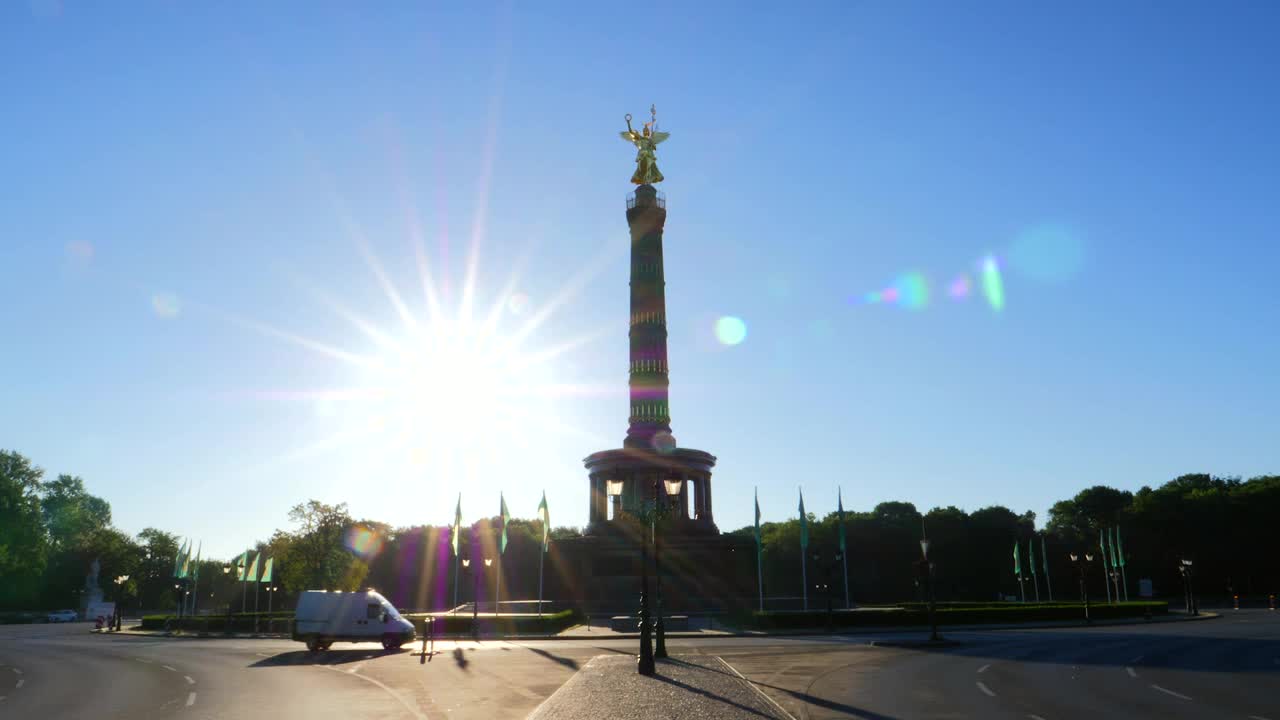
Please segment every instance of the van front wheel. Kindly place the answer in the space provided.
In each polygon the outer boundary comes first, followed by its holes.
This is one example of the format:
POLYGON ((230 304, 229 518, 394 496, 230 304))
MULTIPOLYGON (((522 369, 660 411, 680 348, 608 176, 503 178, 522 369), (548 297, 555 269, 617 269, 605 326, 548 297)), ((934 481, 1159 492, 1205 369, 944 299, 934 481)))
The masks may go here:
POLYGON ((399 637, 388 633, 383 636, 382 643, 384 649, 389 651, 398 649, 401 647, 402 643, 399 637))

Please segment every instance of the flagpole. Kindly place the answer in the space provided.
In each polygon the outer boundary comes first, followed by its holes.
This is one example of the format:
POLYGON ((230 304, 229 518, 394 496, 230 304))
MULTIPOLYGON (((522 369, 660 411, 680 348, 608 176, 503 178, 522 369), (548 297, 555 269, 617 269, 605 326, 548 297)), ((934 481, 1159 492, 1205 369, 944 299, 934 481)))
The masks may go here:
POLYGON ((803 609, 807 612, 807 565, 806 558, 807 554, 806 550, 802 546, 802 589, 803 609))
POLYGON ((456 551, 454 554, 455 560, 455 566, 453 596, 453 611, 455 614, 458 606, 458 595, 459 555, 456 551))
POLYGON ((1125 574, 1125 569, 1126 563, 1123 554, 1122 546, 1119 541, 1120 537, 1120 531, 1118 527, 1116 528, 1117 554, 1120 564, 1121 576, 1121 580, 1124 586, 1124 602, 1129 602, 1128 593, 1127 578, 1125 574))
POLYGON ((1102 557, 1102 561, 1101 565, 1104 571, 1104 586, 1108 604, 1112 604, 1111 593, 1111 580, 1108 565, 1107 549, 1105 538, 1105 531, 1100 529, 1100 549, 1102 557))
POLYGON ((1034 544, 1034 539, 1033 537, 1029 543, 1029 563, 1032 569, 1033 585, 1035 596, 1035 600, 1038 604, 1040 600, 1038 586, 1038 576, 1035 571, 1034 544))
POLYGON ((760 543, 757 541, 757 572, 758 586, 759 608, 762 613, 764 611, 763 594, 762 561, 762 549, 760 543))
POLYGON ((539 555, 539 581, 538 604, 538 614, 540 618, 542 617, 543 593, 543 575, 545 551, 544 549, 539 555))
POLYGON ((1053 600, 1050 575, 1048 564, 1048 557, 1045 544, 1045 539, 1042 533, 1042 556, 1043 566, 1046 576, 1046 582, 1050 604, 1053 600))

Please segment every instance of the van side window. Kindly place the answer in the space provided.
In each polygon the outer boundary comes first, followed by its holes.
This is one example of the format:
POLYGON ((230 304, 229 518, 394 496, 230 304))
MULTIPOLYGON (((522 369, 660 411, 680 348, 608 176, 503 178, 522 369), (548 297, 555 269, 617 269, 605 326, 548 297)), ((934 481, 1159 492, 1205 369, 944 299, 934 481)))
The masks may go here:
POLYGON ((367 619, 381 619, 382 606, 377 603, 370 603, 367 607, 367 619))

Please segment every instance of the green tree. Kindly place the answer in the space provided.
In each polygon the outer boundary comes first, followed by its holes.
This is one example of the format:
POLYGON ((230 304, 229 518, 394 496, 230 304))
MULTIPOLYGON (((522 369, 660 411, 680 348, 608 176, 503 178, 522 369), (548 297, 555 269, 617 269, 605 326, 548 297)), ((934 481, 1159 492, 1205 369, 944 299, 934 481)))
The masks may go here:
POLYGON ((345 547, 345 535, 353 524, 345 503, 330 506, 315 499, 292 507, 288 517, 299 527, 291 535, 288 555, 282 567, 283 580, 287 588, 294 593, 309 589, 354 590, 360 587, 368 571, 368 566, 345 547))
POLYGON ((0 579, 0 608, 16 609, 33 604, 38 596, 40 579, 46 568, 47 543, 39 496, 43 471, 17 452, 0 450, 0 579))

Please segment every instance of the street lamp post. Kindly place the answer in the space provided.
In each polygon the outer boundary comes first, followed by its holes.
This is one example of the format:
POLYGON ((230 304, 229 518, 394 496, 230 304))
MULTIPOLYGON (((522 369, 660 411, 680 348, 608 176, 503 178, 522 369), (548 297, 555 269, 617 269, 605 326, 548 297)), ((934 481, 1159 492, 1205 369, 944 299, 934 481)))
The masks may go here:
POLYGON ((121 603, 122 587, 123 583, 128 581, 130 575, 122 575, 117 577, 113 580, 117 588, 115 595, 115 613, 113 629, 117 631, 121 630, 121 620, 122 614, 121 603))
MULTIPOLYGON (((657 515, 666 515, 666 511, 670 509, 672 501, 680 494, 683 483, 683 478, 663 480, 662 486, 667 498, 667 503, 662 505, 663 511, 655 514, 654 523, 654 562, 657 587, 657 606, 655 658, 668 658, 665 642, 664 601, 662 589, 662 576, 660 563, 661 549, 661 537, 657 530, 656 524, 658 519, 657 515)), ((657 481, 655 481, 655 497, 658 491, 657 481)))
POLYGON ((1186 607, 1188 612, 1192 615, 1198 615, 1198 606, 1195 599, 1193 584, 1193 561, 1185 558, 1180 560, 1179 570, 1183 578, 1186 596, 1186 607))
POLYGON ((820 587, 825 593, 827 602, 826 623, 826 629, 829 633, 832 629, 833 601, 831 591, 831 572, 834 567, 842 562, 843 556, 842 552, 836 551, 829 561, 825 561, 821 552, 811 552, 811 559, 823 571, 823 583, 820 587))
POLYGON ((925 536, 920 542, 922 553, 922 571, 925 575, 928 586, 928 610, 931 629, 930 641, 935 642, 940 640, 937 630, 935 585, 934 581, 935 573, 935 564, 928 559, 928 551, 932 542, 925 536))
MULTIPOLYGON (((649 538, 644 537, 643 528, 640 533, 641 588, 640 605, 640 646, 637 664, 637 670, 640 675, 651 676, 655 674, 655 664, 652 643, 652 632, 650 619, 648 589, 648 546, 649 538)), ((655 503, 657 490, 655 481, 655 503)), ((644 518, 640 517, 642 526, 644 518)))
POLYGON ((1093 558, 1092 554, 1088 553, 1083 554, 1083 560, 1080 555, 1074 552, 1069 554, 1070 559, 1076 567, 1079 577, 1080 589, 1084 604, 1084 613, 1086 624, 1091 624, 1089 597, 1087 589, 1087 565, 1092 562, 1093 558))

